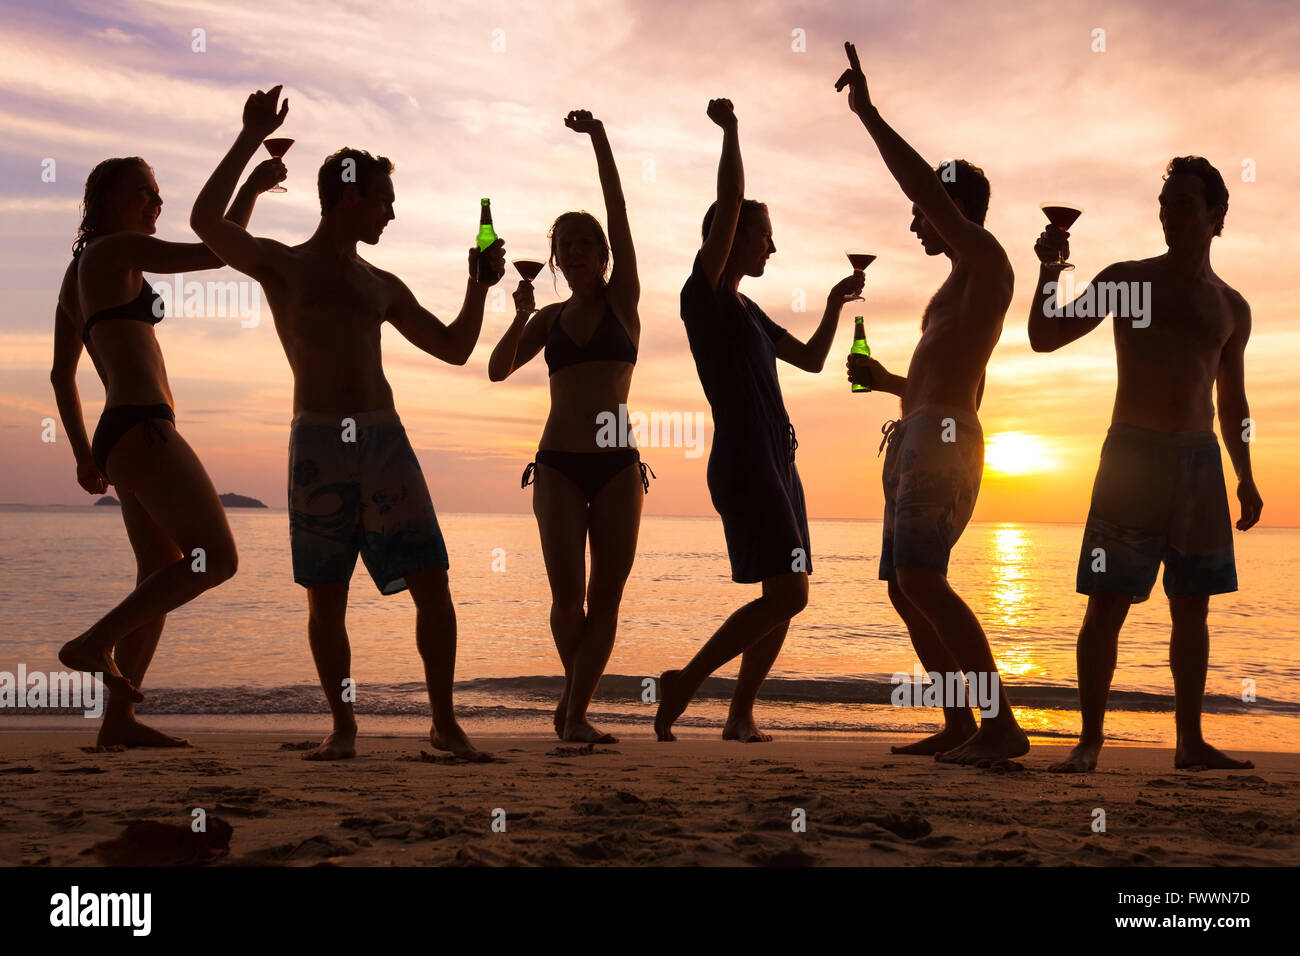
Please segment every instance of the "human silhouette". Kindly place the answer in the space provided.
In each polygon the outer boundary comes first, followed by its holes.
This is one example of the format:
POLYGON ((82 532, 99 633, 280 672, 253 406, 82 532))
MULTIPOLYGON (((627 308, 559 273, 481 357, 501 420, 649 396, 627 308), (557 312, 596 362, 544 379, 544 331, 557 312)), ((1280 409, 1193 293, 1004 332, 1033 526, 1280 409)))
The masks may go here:
POLYGON ((767 259, 776 252, 767 206, 744 196, 744 177, 735 112, 729 99, 712 99, 706 113, 724 131, 716 200, 702 222, 703 243, 681 293, 681 314, 700 380, 711 406, 715 428, 706 476, 712 500, 721 518, 734 582, 762 584, 762 595, 734 611, 684 668, 661 674, 655 729, 659 741, 674 741, 672 726, 708 676, 739 654, 743 659, 722 737, 756 743, 772 739, 756 725, 752 709, 760 687, 782 648, 791 619, 806 607, 812 559, 803 488, 795 465, 796 436, 784 405, 775 363, 777 358, 810 372, 821 371, 833 340, 842 306, 863 288, 863 274, 857 271, 830 289, 822 319, 809 341, 804 343, 769 318, 757 304, 737 291, 743 276, 762 277, 767 259))
POLYGON ((573 110, 565 118, 566 127, 591 137, 606 205, 610 242, 596 219, 586 212, 565 212, 550 229, 550 269, 560 268, 573 294, 534 313, 533 283, 524 278, 514 294, 517 314, 491 355, 488 377, 499 382, 543 352, 548 367, 551 406, 535 458, 524 470, 522 484, 534 483, 533 501, 552 598, 549 626, 564 668, 565 684, 554 717, 555 733, 567 741, 614 743, 616 738, 590 725, 586 712, 613 649, 621 599, 634 560, 644 494, 649 487, 637 447, 607 447, 596 422, 608 414, 620 421, 619 408, 627 403, 641 329, 637 308, 640 291, 635 254, 619 176, 602 122, 584 110, 573 110), (591 575, 586 577, 587 545, 591 549, 591 575), (612 246, 613 268, 606 280, 612 246))
MULTIPOLYGON (((178 273, 218 268, 223 264, 204 244, 167 242, 154 237, 163 202, 152 168, 140 157, 106 159, 94 168, 86 181, 82 221, 58 296, 51 377, 63 426, 76 460, 78 484, 91 494, 102 494, 113 484, 137 567, 137 585, 124 600, 59 651, 59 660, 69 668, 102 674, 109 696, 97 743, 102 746, 186 746, 187 741, 142 724, 134 715, 134 703, 144 699, 139 689, 158 645, 167 613, 230 578, 237 569, 237 551, 222 504, 198 456, 176 428, 173 399, 154 326, 164 319, 164 301, 144 278, 143 272, 178 273), (84 345, 105 388, 105 407, 90 441, 87 436, 75 374, 84 345)), ((246 225, 258 195, 283 178, 283 167, 273 159, 256 166, 226 214, 232 222, 246 225)))
POLYGON ((1049 225, 1034 246, 1042 264, 1027 327, 1034 351, 1054 351, 1086 334, 1112 314, 1118 378, 1110 428, 1103 444, 1078 562, 1076 590, 1089 596, 1076 650, 1082 723, 1080 739, 1066 759, 1048 768, 1062 773, 1094 770, 1104 739, 1103 726, 1106 703, 1117 660, 1119 633, 1131 605, 1148 599, 1161 561, 1172 626, 1169 657, 1175 692, 1176 767, 1249 768, 1253 763, 1229 757, 1206 742, 1200 725, 1209 654, 1208 596, 1237 590, 1231 519, 1218 442, 1213 429, 1216 387, 1220 429, 1237 476, 1241 516, 1236 528, 1245 531, 1257 523, 1263 506, 1251 469, 1243 355, 1251 329, 1250 309, 1244 298, 1217 275, 1209 262, 1212 239, 1222 233, 1229 195, 1220 173, 1203 157, 1183 156, 1170 160, 1159 197, 1159 216, 1168 250, 1159 256, 1107 265, 1059 317, 1052 307, 1060 261, 1069 256, 1068 232, 1049 225), (1107 290, 1107 305, 1098 305, 1100 290, 1107 290), (1086 295, 1093 306, 1079 307, 1086 295))
POLYGON ((478 339, 487 289, 502 277, 504 256, 501 239, 485 250, 492 272, 489 282, 477 279, 478 248, 469 249, 465 300, 457 319, 446 325, 422 307, 401 279, 368 263, 356 253, 357 242, 374 245, 395 216, 391 161, 348 147, 327 157, 317 174, 322 216, 312 237, 293 247, 255 236, 216 214, 261 142, 283 123, 289 103, 276 110, 280 86, 251 94, 244 107, 242 131, 197 198, 191 217, 192 227, 224 261, 261 282, 294 377, 294 413, 289 442, 289 509, 294 578, 308 592, 308 641, 333 718, 332 732, 304 759, 325 760, 354 757, 356 733, 349 640, 345 625, 349 584, 358 553, 382 595, 409 589, 417 610, 416 642, 423 661, 432 715, 431 744, 473 761, 488 757, 475 749, 455 719, 452 701, 456 644, 456 619, 449 588, 447 551, 420 466, 397 414, 381 360, 381 326, 387 321, 421 350, 454 365, 464 365, 478 339))
MULTIPOLYGON (((982 171, 963 160, 934 171, 884 120, 871 101, 854 45, 845 43, 849 66, 836 82, 836 89, 849 88, 848 104, 870 134, 887 167, 913 205, 912 228, 927 255, 948 257, 951 271, 926 308, 921 335, 904 378, 891 374, 874 358, 850 356, 849 379, 900 396, 901 419, 887 426, 888 447, 882 473, 885 501, 879 578, 888 581, 888 595, 905 623, 921 662, 932 675, 981 674, 989 690, 998 671, 987 639, 976 616, 947 581, 950 553, 973 513, 983 467, 983 433, 977 414, 988 359, 999 338, 1015 280, 1005 250, 983 226, 990 190, 982 171)), ((1028 739, 1018 725, 999 676, 996 706, 985 712, 977 730, 966 701, 944 700, 945 727, 938 733, 892 752, 935 756, 942 761, 966 763, 1019 756, 1029 749, 1028 739)))

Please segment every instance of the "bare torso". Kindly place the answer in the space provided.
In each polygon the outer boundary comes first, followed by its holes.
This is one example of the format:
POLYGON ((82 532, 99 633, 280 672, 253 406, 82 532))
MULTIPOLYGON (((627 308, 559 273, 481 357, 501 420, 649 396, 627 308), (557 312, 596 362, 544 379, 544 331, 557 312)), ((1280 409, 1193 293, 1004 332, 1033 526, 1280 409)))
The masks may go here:
MULTIPOLYGON (((579 452, 604 451, 597 443, 597 416, 604 411, 618 416, 619 404, 627 404, 634 367, 631 363, 615 360, 598 360, 578 363, 558 370, 549 378, 551 406, 539 443, 541 449, 579 452)), ((605 306, 604 302, 575 305, 571 299, 563 314, 562 330, 578 345, 585 347, 604 318, 605 306)), ((610 304, 633 344, 639 348, 639 320, 635 313, 625 317, 619 305, 610 304)), ((561 302, 544 307, 552 313, 544 316, 548 335, 560 312, 561 302)))
POLYGON ((340 259, 321 256, 305 244, 290 248, 282 246, 275 273, 262 278, 261 284, 273 314, 275 328, 294 376, 294 411, 355 412, 392 408, 393 394, 383 372, 381 360, 381 329, 394 294, 389 274, 356 257, 340 259))
POLYGON ((922 336, 915 349, 909 366, 901 405, 904 416, 927 404, 945 404, 976 412, 980 384, 993 349, 1000 337, 1006 311, 1010 303, 1014 279, 1009 263, 1002 256, 1001 269, 976 275, 968 264, 958 262, 928 305, 922 323, 922 336))
POLYGON ((1246 306, 1240 296, 1212 272, 1198 280, 1175 274, 1163 257, 1117 264, 1117 280, 1128 282, 1150 282, 1149 325, 1135 328, 1133 316, 1112 318, 1119 378, 1111 420, 1164 431, 1198 431, 1212 429, 1214 416, 1213 389, 1223 348, 1235 329, 1239 313, 1246 306))

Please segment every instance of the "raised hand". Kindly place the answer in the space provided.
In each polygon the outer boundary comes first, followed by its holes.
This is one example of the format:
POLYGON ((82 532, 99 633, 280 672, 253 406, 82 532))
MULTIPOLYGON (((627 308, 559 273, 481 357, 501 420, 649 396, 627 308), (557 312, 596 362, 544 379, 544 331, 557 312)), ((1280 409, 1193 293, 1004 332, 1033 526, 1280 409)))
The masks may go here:
POLYGON ((514 302, 516 306, 517 314, 529 316, 536 311, 534 293, 534 288, 531 282, 522 278, 513 295, 514 302))
POLYGON ((583 110, 571 110, 566 117, 565 125, 576 132, 581 133, 594 134, 603 130, 603 125, 601 121, 592 117, 591 111, 583 110))
POLYGON ((732 103, 728 98, 710 99, 707 109, 707 114, 714 123, 725 129, 736 125, 737 121, 732 103))
POLYGON ((843 303, 861 298, 860 294, 864 287, 865 277, 864 272, 855 270, 852 274, 841 280, 831 289, 828 297, 832 302, 843 303))
POLYGON ((1051 268, 1058 267, 1069 259, 1069 232, 1049 224, 1035 243, 1034 250, 1043 266, 1051 268))
POLYGON ((850 65, 838 79, 835 86, 836 91, 840 91, 847 85, 849 89, 848 105, 854 113, 859 113, 871 106, 865 75, 862 70, 854 45, 846 40, 845 49, 850 65))
POLYGON ((247 183, 260 194, 283 181, 287 176, 287 168, 281 159, 273 158, 259 163, 248 176, 247 183))
POLYGON ((498 237, 490 246, 480 252, 477 246, 469 248, 469 278, 488 286, 494 285, 505 275, 505 251, 502 237, 498 237), (478 264, 481 257, 486 257, 486 269, 489 273, 489 277, 486 281, 479 278, 478 264))
POLYGON ((857 354, 850 354, 846 361, 847 379, 853 384, 862 385, 877 390, 889 379, 890 373, 875 359, 871 357, 857 354))
POLYGON ((277 102, 282 86, 278 84, 267 91, 259 90, 249 95, 244 107, 243 116, 243 126, 246 131, 256 134, 260 139, 265 139, 281 125, 286 117, 289 103, 287 97, 277 111, 277 102))

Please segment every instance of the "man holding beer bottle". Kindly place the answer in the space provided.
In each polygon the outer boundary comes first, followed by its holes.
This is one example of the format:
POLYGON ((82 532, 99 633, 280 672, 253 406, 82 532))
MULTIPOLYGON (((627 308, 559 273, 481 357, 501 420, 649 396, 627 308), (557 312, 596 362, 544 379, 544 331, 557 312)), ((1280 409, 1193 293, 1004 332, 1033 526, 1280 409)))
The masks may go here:
MULTIPOLYGON (((976 616, 947 582, 949 555, 972 513, 983 467, 983 436, 977 413, 987 362, 998 340, 1012 295, 1014 276, 1004 249, 983 226, 989 195, 988 182, 977 167, 958 159, 933 170, 882 118, 872 103, 853 44, 845 43, 850 66, 840 77, 835 88, 849 87, 849 105, 873 138, 888 168, 913 204, 912 228, 927 254, 948 256, 951 272, 929 303, 922 322, 922 333, 905 378, 890 374, 872 357, 849 355, 849 380, 901 396, 902 418, 887 427, 888 450, 883 469, 885 512, 879 578, 888 581, 889 598, 904 620, 921 662, 931 674, 987 675, 990 687, 998 676, 989 643, 976 616)), ((945 726, 939 733, 893 751, 906 754, 932 754, 946 762, 972 763, 1018 756, 1028 751, 1028 739, 1015 721, 1005 690, 997 679, 997 695, 977 730, 968 705, 970 697, 944 701, 945 726)))
POLYGON ((276 328, 294 377, 294 415, 289 444, 289 510, 294 579, 307 590, 309 643, 333 719, 332 732, 304 759, 329 760, 355 757, 355 684, 350 673, 350 645, 344 623, 350 579, 359 553, 380 593, 391 594, 409 589, 417 609, 416 640, 423 661, 432 714, 431 745, 471 760, 483 760, 455 719, 452 703, 457 624, 449 590, 447 552, 420 466, 398 417, 381 362, 381 327, 387 321, 421 350, 452 365, 465 365, 479 336, 487 289, 504 274, 504 249, 499 239, 485 249, 470 248, 464 302, 456 319, 447 325, 423 308, 399 277, 371 265, 357 254, 357 242, 374 245, 395 216, 391 161, 356 149, 341 149, 326 159, 317 176, 322 216, 312 237, 295 247, 253 236, 237 224, 211 215, 213 209, 224 210, 239 174, 265 138, 283 123, 289 103, 276 110, 280 86, 248 96, 241 132, 196 199, 190 226, 225 263, 257 280, 267 295, 276 328), (490 264, 486 279, 480 278, 479 263, 490 264))

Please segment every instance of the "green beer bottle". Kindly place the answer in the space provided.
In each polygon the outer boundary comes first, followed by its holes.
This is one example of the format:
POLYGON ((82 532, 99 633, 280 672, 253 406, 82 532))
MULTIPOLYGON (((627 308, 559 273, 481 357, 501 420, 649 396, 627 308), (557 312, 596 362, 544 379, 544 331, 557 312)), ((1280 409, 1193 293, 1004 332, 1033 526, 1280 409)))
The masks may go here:
MULTIPOLYGON (((479 231, 476 242, 481 253, 496 241, 497 236, 493 228, 490 203, 490 198, 482 198, 481 203, 481 211, 479 231)), ((481 254, 478 263, 478 281, 489 282, 496 275, 488 267, 486 257, 481 254)))
MULTIPOLYGON (((870 356, 870 350, 866 340, 864 325, 864 320, 862 316, 856 316, 854 339, 850 355, 870 356)), ((853 393, 871 392, 870 386, 852 383, 851 389, 853 393)))

